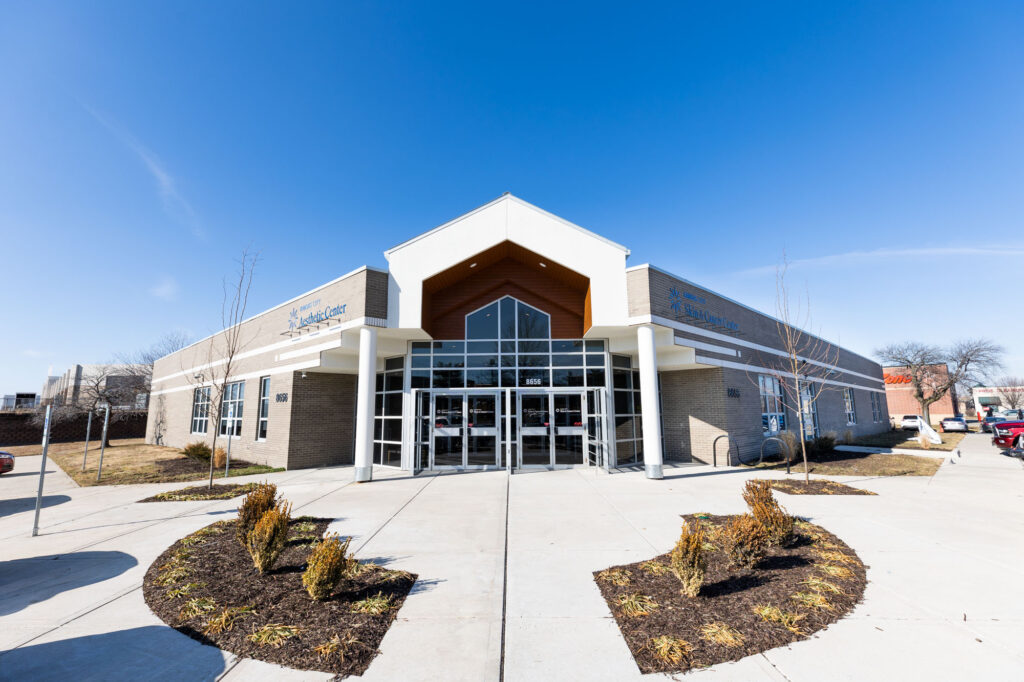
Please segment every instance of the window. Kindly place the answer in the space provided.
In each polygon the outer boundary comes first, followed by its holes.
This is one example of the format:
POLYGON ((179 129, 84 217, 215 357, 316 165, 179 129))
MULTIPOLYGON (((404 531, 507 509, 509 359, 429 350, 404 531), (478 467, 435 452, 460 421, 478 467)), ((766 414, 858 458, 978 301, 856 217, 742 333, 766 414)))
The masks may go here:
POLYGON ((846 415, 847 425, 855 425, 857 422, 856 413, 854 392, 852 388, 845 388, 843 393, 844 397, 844 406, 846 415))
POLYGON ((872 421, 875 423, 879 423, 883 421, 882 417, 881 398, 880 394, 872 391, 870 394, 872 415, 872 421))
POLYGON ((467 315, 465 323, 466 340, 412 342, 410 351, 410 388, 477 388, 604 387, 606 383, 605 341, 598 340, 568 339, 550 339, 550 315, 511 297, 506 296, 467 315))
POLYGON ((202 433, 206 433, 208 428, 210 400, 210 387, 194 388, 194 393, 191 426, 191 432, 195 434, 202 433))
POLYGON ((270 380, 270 376, 260 378, 260 392, 258 416, 257 431, 256 436, 257 440, 265 440, 267 436, 269 408, 270 380))
POLYGON ((778 378, 767 375, 759 375, 758 381, 762 412, 762 431, 764 436, 775 435, 786 429, 786 417, 782 394, 782 388, 778 378))
POLYGON ((631 357, 622 355, 612 355, 613 393, 616 451, 616 465, 622 465, 643 462, 643 444, 642 413, 639 372, 631 368, 631 357))
MULTIPOLYGON (((804 436, 806 440, 817 436, 819 431, 818 414, 816 398, 817 398, 814 386, 811 382, 804 382, 801 386, 800 392, 802 408, 802 416, 804 427, 804 436)), ((820 386, 818 392, 820 394, 820 386)))
POLYGON ((404 367, 405 358, 401 356, 385 359, 384 371, 376 374, 374 434, 374 464, 399 467, 401 463, 404 367))
POLYGON ((241 436, 245 381, 229 383, 225 385, 221 409, 220 435, 229 435, 235 437, 241 436))

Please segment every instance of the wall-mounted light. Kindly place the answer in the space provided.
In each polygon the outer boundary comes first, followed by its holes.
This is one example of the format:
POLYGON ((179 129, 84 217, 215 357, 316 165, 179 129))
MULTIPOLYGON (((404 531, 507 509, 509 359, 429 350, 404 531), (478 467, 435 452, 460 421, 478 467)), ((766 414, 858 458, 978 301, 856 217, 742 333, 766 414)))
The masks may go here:
POLYGON ((302 379, 306 379, 307 375, 305 371, 302 371, 301 373, 301 377, 302 379))

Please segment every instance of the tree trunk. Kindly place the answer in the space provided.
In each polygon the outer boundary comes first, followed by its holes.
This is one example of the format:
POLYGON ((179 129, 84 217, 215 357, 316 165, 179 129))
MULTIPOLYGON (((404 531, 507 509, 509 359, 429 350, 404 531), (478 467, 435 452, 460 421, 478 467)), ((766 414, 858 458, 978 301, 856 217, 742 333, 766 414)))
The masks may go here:
POLYGON ((922 416, 926 424, 930 425, 930 407, 928 403, 921 402, 922 416))
POLYGON ((209 476, 209 489, 212 490, 214 483, 214 468, 217 437, 219 433, 219 424, 220 420, 219 416, 214 430, 213 443, 211 449, 209 476))

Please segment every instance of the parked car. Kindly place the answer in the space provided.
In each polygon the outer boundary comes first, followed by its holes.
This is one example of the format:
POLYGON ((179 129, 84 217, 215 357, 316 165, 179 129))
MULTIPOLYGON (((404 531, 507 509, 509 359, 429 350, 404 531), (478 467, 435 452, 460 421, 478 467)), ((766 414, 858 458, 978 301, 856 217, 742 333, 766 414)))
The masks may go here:
POLYGON ((968 432, 969 430, 966 421, 963 417, 948 417, 941 420, 940 425, 944 432, 968 432))
POLYGON ((4 452, 0 452, 0 474, 6 473, 13 470, 15 458, 10 453, 4 452))
POLYGON ((995 416, 988 416, 983 419, 981 423, 982 429, 985 432, 992 432, 992 425, 1008 421, 1005 417, 995 416))
POLYGON ((993 444, 1001 448, 1024 448, 1024 421, 1004 421, 995 425, 993 429, 993 444))
POLYGON ((901 428, 904 430, 919 430, 919 423, 922 418, 917 415, 904 415, 901 422, 901 428))

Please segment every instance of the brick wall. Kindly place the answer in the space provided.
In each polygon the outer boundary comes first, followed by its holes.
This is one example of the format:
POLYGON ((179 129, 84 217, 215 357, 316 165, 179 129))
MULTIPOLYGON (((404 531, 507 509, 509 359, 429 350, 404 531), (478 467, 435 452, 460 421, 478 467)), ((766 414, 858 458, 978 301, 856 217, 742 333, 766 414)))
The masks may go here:
POLYGON ((353 464, 356 393, 357 375, 308 372, 305 380, 297 374, 293 377, 293 398, 288 451, 288 468, 300 468, 346 464, 353 464))
MULTIPOLYGON (((728 419, 722 368, 709 369, 685 370, 660 373, 664 454, 665 460, 711 462, 711 447, 715 437, 728 432, 728 419)), ((722 441, 719 450, 724 455, 726 443, 722 441)))
MULTIPOLYGON (((32 424, 33 413, 29 412, 0 413, 0 448, 7 446, 41 444, 43 432, 42 424, 32 424)), ((116 420, 112 414, 108 430, 108 439, 141 438, 145 436, 147 424, 147 413, 143 411, 121 412, 116 420)), ((88 415, 81 414, 70 420, 51 424, 50 442, 57 443, 84 441, 87 427, 88 415)), ((93 417, 90 439, 98 440, 102 433, 103 417, 93 417)))

